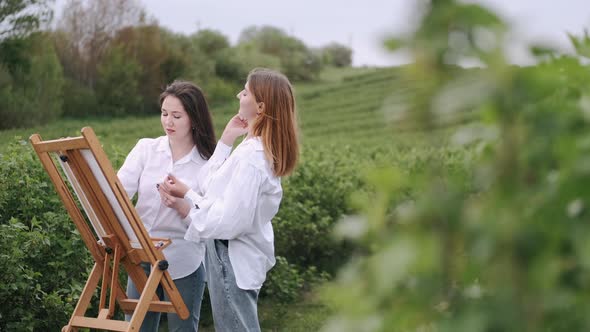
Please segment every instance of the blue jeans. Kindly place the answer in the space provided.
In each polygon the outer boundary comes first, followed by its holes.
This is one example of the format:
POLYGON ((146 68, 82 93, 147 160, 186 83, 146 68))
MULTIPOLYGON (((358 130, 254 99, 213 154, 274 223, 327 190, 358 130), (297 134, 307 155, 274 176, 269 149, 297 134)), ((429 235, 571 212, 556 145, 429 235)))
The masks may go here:
MULTIPOLYGON (((168 327, 168 332, 179 332, 198 331, 201 304, 204 291, 204 283, 205 273, 203 264, 201 264, 198 269, 188 276, 173 280, 180 294, 188 309, 190 315, 186 320, 182 320, 177 314, 171 313, 167 313, 168 327)), ((161 313, 148 311, 141 326, 140 332, 158 332, 161 313)), ((138 299, 140 295, 131 279, 129 277, 127 287, 127 294, 130 299, 138 299)), ((163 290, 162 286, 159 285, 156 292, 159 298, 165 301, 169 301, 168 297, 163 290)), ((141 264, 145 271, 147 276, 150 274, 151 266, 145 262, 141 264)), ((131 318, 130 315, 124 316, 128 322, 131 318)))
POLYGON ((253 331, 260 331, 260 327, 257 312, 257 302, 259 290, 244 290, 239 288, 236 283, 234 272, 229 259, 228 250, 227 246, 218 240, 208 240, 206 244, 206 259, 205 259, 207 278, 207 284, 209 292, 215 328, 216 332, 253 331))

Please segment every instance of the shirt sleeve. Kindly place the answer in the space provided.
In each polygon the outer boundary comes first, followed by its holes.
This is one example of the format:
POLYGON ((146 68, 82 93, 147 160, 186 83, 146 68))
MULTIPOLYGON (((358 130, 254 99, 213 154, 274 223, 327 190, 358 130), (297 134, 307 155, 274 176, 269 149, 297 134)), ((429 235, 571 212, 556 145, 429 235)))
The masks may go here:
MULTIPOLYGON (((187 227, 189 226, 191 222, 191 219, 190 210, 189 213, 181 220, 182 224, 186 226, 187 227)), ((185 200, 190 204, 192 205, 192 200, 185 196, 185 200)))
POLYGON ((214 153, 200 170, 197 176, 197 180, 199 191, 201 194, 205 193, 212 175, 217 171, 229 156, 231 152, 232 147, 225 144, 219 141, 216 146, 214 153))
POLYGON ((117 175, 127 194, 130 199, 135 195, 138 190, 140 177, 143 171, 145 163, 145 144, 141 139, 127 156, 124 163, 117 173, 117 175))
POLYGON ((201 196, 189 191, 186 196, 193 201, 194 205, 189 213, 191 222, 184 239, 195 241, 201 241, 201 239, 233 239, 250 230, 253 224, 258 201, 259 193, 263 180, 263 171, 248 162, 244 161, 238 163, 222 196, 216 199, 210 199, 206 196, 201 196))
POLYGON ((192 189, 188 189, 190 190, 185 194, 185 198, 188 198, 192 204, 192 208, 196 208, 199 209, 200 207, 201 202, 204 198, 204 197, 193 190, 192 189))

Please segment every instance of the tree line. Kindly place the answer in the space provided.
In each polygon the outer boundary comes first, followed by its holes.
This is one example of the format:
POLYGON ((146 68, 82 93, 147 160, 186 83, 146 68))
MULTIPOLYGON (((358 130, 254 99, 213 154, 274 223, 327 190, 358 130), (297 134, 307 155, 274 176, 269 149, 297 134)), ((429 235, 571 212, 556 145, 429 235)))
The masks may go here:
POLYGON ((280 70, 295 81, 316 81, 322 69, 327 66, 345 67, 352 64, 352 50, 344 45, 332 43, 320 48, 311 48, 302 41, 273 26, 253 26, 244 28, 235 46, 221 32, 209 29, 202 29, 190 34, 175 33, 159 25, 155 18, 150 17, 140 2, 135 0, 69 0, 57 17, 52 9, 53 0, 11 0, 0 3, 0 129, 31 126, 66 117, 110 116, 154 114, 158 109, 157 97, 163 87, 172 80, 180 78, 194 81, 204 89, 211 103, 222 103, 233 97, 252 67, 262 66, 280 70))

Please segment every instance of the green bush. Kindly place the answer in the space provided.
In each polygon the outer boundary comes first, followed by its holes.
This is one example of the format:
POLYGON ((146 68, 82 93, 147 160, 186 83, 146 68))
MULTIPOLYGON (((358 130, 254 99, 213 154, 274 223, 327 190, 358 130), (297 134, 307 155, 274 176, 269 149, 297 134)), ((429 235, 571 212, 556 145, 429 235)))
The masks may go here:
POLYGON ((329 275, 325 272, 319 272, 316 267, 312 266, 307 268, 289 263, 286 258, 277 255, 275 266, 271 269, 261 290, 261 297, 267 297, 276 302, 283 303, 289 303, 298 300, 304 291, 307 291, 329 279, 329 275))
POLYGON ((46 173, 37 157, 33 152, 27 141, 21 140, 9 142, 9 146, 6 152, 0 155, 0 184, 3 188, 0 192, 0 220, 2 224, 7 224, 11 218, 17 218, 30 227, 33 224, 27 223, 46 212, 51 212, 56 213, 65 211, 46 173))
POLYGON ((329 148, 312 151, 306 151, 302 161, 293 174, 284 181, 284 190, 285 194, 278 213, 273 222, 275 232, 276 254, 285 257, 289 262, 305 268, 315 266, 321 270, 331 272, 348 258, 350 248, 336 239, 331 235, 334 225, 345 214, 351 212, 348 202, 348 197, 359 185, 358 175, 354 174, 353 168, 358 165, 350 163, 345 149, 338 153, 332 152, 328 155, 329 148))
POLYGON ((3 272, 0 276, 0 331, 57 331, 66 324, 81 292, 91 265, 92 260, 73 224, 66 213, 40 163, 30 147, 21 141, 11 144, 7 151, 0 156, 0 185, 4 188, 0 193, 0 267, 3 272))
POLYGON ((300 293, 304 281, 296 265, 290 263, 283 257, 277 256, 275 265, 269 273, 265 282, 261 290, 261 296, 269 297, 279 302, 290 302, 296 299, 300 293))

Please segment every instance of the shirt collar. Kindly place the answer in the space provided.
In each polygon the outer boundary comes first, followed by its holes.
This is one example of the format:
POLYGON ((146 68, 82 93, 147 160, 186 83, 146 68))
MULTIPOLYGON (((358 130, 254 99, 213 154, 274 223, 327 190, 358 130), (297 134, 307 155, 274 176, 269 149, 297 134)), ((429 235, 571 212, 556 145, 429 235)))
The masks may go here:
MULTIPOLYGON (((169 158, 172 158, 171 149, 170 150, 169 140, 167 136, 162 136, 159 141, 156 150, 160 152, 164 152, 169 158)), ((198 164, 206 162, 205 161, 201 156, 199 152, 196 147, 197 146, 193 146, 193 147, 189 153, 188 156, 190 156, 190 160, 198 164)), ((182 158, 178 161, 183 161, 184 164, 184 159, 188 158, 186 156, 182 158)))
POLYGON ((166 152, 167 154, 171 156, 171 152, 169 144, 169 140, 167 136, 161 136, 158 143, 157 148, 156 150, 160 152, 166 152))
POLYGON ((196 146, 193 146, 193 147, 189 154, 192 161, 196 163, 204 163, 206 160, 203 159, 200 154, 196 146))
POLYGON ((252 145, 256 151, 264 151, 264 148, 261 137, 260 136, 256 136, 254 137, 248 138, 243 141, 244 144, 247 145, 252 145))

